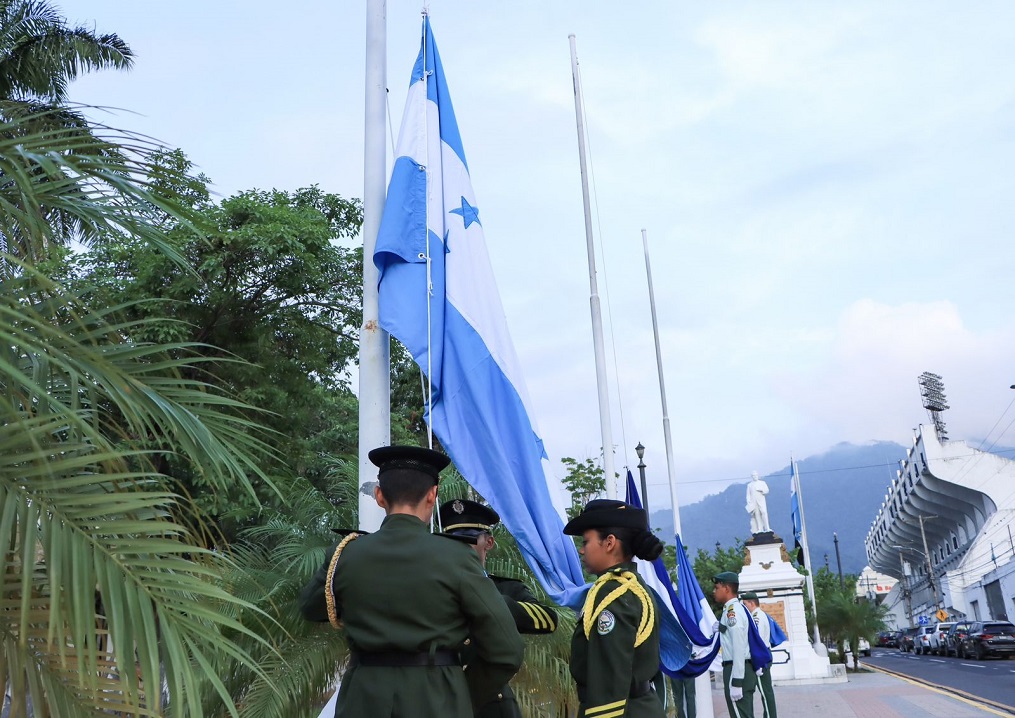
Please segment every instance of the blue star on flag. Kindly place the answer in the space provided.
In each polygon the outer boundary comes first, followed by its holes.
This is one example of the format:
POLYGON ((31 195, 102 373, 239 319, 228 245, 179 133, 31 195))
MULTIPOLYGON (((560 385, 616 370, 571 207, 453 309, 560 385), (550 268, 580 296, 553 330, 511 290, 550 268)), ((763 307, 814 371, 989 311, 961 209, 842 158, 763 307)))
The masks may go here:
POLYGON ((466 229, 474 222, 481 224, 479 217, 478 207, 470 205, 464 196, 461 197, 462 204, 460 208, 451 210, 450 213, 460 215, 463 219, 466 229))

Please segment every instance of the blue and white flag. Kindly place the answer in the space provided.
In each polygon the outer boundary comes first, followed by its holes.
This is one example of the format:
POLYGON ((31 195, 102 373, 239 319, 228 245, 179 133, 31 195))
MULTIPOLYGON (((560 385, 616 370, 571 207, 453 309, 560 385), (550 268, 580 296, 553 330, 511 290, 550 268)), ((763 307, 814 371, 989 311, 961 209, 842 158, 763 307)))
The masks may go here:
POLYGON ((791 517, 793 531, 795 542, 795 555, 798 564, 808 570, 811 569, 805 565, 803 546, 802 529, 802 521, 797 490, 797 484, 799 479, 796 468, 796 463, 791 459, 791 485, 790 489, 791 517))
MULTIPOLYGON (((644 582, 654 591, 662 626, 661 644, 662 671, 673 677, 693 677, 707 670, 718 649, 718 634, 711 636, 711 627, 714 617, 704 604, 711 620, 707 621, 687 611, 680 596, 675 591, 664 563, 661 557, 651 562, 635 558, 639 574, 644 582), (703 656, 710 652, 712 656, 702 665, 703 656), (667 655, 674 657, 667 661, 667 655)), ((625 502, 639 508, 643 507, 632 473, 628 469, 625 502)), ((678 585, 683 585, 684 580, 680 572, 680 559, 683 549, 677 536, 678 585)), ((693 584, 698 585, 691 572, 693 584)))
POLYGON ((543 466, 545 455, 511 339, 485 244, 480 203, 474 195, 463 145, 428 17, 423 19, 422 46, 412 74, 373 262, 379 268, 379 324, 404 345, 429 379, 431 395, 426 420, 462 475, 497 510, 541 584, 557 602, 575 606, 586 590, 578 554, 570 538, 562 535, 563 523, 550 498, 543 466))

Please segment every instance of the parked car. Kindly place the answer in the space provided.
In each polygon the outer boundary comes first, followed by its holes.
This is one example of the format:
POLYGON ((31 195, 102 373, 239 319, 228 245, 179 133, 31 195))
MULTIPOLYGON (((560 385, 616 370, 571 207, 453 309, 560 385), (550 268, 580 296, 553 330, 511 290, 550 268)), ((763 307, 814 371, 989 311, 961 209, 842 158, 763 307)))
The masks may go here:
POLYGON ((994 655, 1006 657, 1015 653, 1015 624, 1005 621, 993 621, 989 622, 974 622, 970 625, 968 634, 960 645, 960 657, 967 658, 974 657, 981 660, 994 655))
POLYGON ((935 630, 935 626, 928 625, 919 627, 914 637, 914 654, 921 655, 929 654, 930 648, 929 638, 931 633, 935 630))
POLYGON ((946 655, 946 645, 944 642, 944 638, 955 622, 939 622, 934 627, 934 631, 928 635, 928 640, 930 653, 942 656, 946 655))
POLYGON ((871 645, 867 639, 862 637, 858 639, 858 649, 861 656, 870 657, 871 655, 871 645))
POLYGON ((961 642, 968 634, 970 622, 956 622, 949 630, 942 640, 945 646, 945 655, 949 656, 953 655, 959 657, 959 646, 961 642))
POLYGON ((875 643, 879 647, 899 647, 899 640, 901 631, 882 631, 877 634, 875 643))
POLYGON ((914 651, 915 647, 914 642, 916 634, 920 631, 919 627, 910 627, 902 631, 899 640, 899 649, 904 652, 909 652, 914 651))

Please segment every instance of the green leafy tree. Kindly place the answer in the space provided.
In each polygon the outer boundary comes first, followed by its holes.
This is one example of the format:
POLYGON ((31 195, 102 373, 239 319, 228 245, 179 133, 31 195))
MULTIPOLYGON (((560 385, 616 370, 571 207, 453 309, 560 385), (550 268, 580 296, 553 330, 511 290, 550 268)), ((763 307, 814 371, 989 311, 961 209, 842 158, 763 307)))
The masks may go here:
POLYGON ((711 590, 713 585, 712 577, 724 571, 730 571, 739 574, 744 564, 744 542, 738 538, 734 547, 726 548, 717 545, 715 551, 710 553, 703 549, 699 549, 694 560, 693 569, 696 577, 712 608, 717 614, 722 607, 713 600, 711 590))
POLYGON ((590 457, 580 461, 570 457, 565 457, 560 460, 566 471, 562 484, 571 497, 571 505, 567 510, 568 517, 573 518, 579 514, 584 506, 589 500, 600 497, 606 492, 605 473, 601 465, 590 457))
MULTIPOLYGON (((157 154, 154 187, 183 198, 195 209, 196 221, 180 222, 154 211, 153 215, 167 230, 168 241, 183 265, 147 243, 128 237, 98 244, 78 261, 69 281, 99 304, 124 307, 124 319, 139 322, 129 333, 136 342, 186 341, 204 362, 193 378, 207 382, 259 409, 257 421, 269 427, 273 456, 262 467, 276 485, 298 475, 323 488, 332 456, 357 453, 357 404, 349 385, 348 371, 356 356, 360 316, 361 250, 338 245, 358 231, 362 216, 359 202, 324 193, 314 186, 294 192, 248 190, 216 204, 209 200, 206 177, 192 174, 191 164, 180 151, 157 154)), ((210 492, 202 475, 177 465, 167 454, 163 466, 206 511, 217 517, 227 539, 256 516, 262 503, 278 501, 270 483, 256 482, 258 494, 210 492)))
MULTIPOLYGON (((198 378, 200 359, 185 342, 132 342, 139 325, 124 323, 117 312, 84 301, 18 254, 0 253, 6 273, 0 289, 0 542, 0 672, 7 680, 13 713, 75 716, 111 712, 138 715, 200 716, 205 668, 227 652, 254 671, 257 663, 224 632, 245 630, 230 615, 253 607, 232 595, 218 580, 230 563, 224 555, 205 550, 190 526, 174 518, 193 511, 157 468, 146 445, 152 436, 163 437, 176 460, 197 470, 212 489, 254 491, 249 477, 257 475, 264 452, 241 403, 198 378), (169 702, 160 694, 165 681, 169 702)), ((113 233, 137 230, 138 239, 163 240, 160 229, 144 221, 154 207, 171 214, 173 205, 145 185, 153 167, 143 141, 117 145, 114 138, 87 136, 71 131, 34 132, 22 119, 0 119, 0 234, 5 248, 42 247, 60 235, 48 221, 47 209, 58 208, 66 218, 113 233)), ((223 701, 230 702, 220 682, 215 684, 223 701)))

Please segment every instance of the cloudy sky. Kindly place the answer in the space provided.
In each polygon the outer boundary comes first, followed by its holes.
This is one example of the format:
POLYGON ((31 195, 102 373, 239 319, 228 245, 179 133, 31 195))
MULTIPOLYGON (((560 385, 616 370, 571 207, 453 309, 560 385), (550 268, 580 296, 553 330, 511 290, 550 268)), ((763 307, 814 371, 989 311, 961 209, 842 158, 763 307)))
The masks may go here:
MULTIPOLYGON (((638 463, 631 447, 644 442, 652 492, 666 496, 661 414, 640 231, 648 230, 681 501, 691 501, 758 470, 764 474, 840 441, 894 440, 909 445, 912 427, 926 420, 915 379, 927 369, 945 377, 951 437, 1012 443, 1013 349, 1015 181, 1015 5, 1006 2, 694 3, 650 0, 627 4, 533 0, 498 3, 433 1, 430 8, 504 305, 556 475, 561 456, 594 457, 600 446, 590 308, 568 35, 577 34, 595 185, 595 212, 618 466, 638 463)), ((182 148, 225 196, 252 187, 291 189, 312 184, 346 196, 362 197, 365 2, 67 0, 59 4, 68 19, 120 34, 137 53, 134 71, 87 76, 74 85, 75 101, 119 109, 110 121, 182 148)), ((392 120, 398 123, 419 41, 420 3, 388 0, 388 72, 392 120)))

